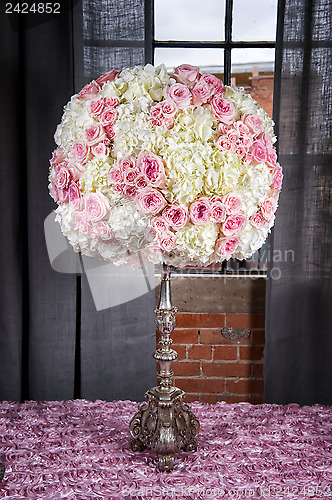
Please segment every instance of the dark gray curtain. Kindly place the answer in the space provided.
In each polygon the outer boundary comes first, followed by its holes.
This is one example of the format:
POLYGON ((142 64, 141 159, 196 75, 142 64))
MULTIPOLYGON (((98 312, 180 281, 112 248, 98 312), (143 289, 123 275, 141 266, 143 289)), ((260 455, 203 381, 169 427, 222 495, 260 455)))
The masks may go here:
POLYGON ((1 50, 1 115, 0 128, 1 150, 0 202, 1 234, 0 369, 0 399, 18 400, 31 399, 69 399, 75 397, 111 399, 142 399, 144 393, 155 381, 155 364, 152 357, 155 340, 153 319, 154 289, 129 302, 97 311, 86 276, 56 272, 51 267, 45 243, 44 220, 56 208, 47 191, 48 161, 55 146, 53 136, 56 126, 60 120, 63 107, 73 93, 81 88, 85 83, 112 68, 144 62, 144 43, 146 28, 144 21, 144 2, 131 1, 125 2, 87 1, 61 1, 61 15, 6 15, 2 7, 0 16, 1 50), (122 42, 103 45, 110 33, 122 42), (121 17, 117 5, 123 5, 121 17))
POLYGON ((331 47, 332 7, 331 0, 286 0, 279 2, 279 23, 278 28, 275 85, 275 117, 277 126, 280 164, 284 167, 284 183, 271 244, 271 252, 274 256, 274 261, 270 263, 271 274, 268 281, 267 291, 265 367, 265 401, 269 403, 332 404, 332 277, 331 273, 332 255, 332 147, 331 140, 332 94, 331 47))

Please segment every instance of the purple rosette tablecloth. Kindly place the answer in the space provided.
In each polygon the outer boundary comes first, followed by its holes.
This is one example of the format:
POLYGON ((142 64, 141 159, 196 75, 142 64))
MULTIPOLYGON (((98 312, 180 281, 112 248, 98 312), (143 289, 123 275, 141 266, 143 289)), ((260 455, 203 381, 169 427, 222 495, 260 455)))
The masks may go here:
POLYGON ((179 453, 176 457, 174 472, 164 473, 158 472, 154 454, 149 452, 133 453, 129 446, 130 437, 128 427, 130 419, 137 410, 137 403, 126 401, 106 402, 102 401, 72 400, 74 401, 44 402, 29 401, 22 404, 11 402, 0 402, 0 462, 6 466, 4 478, 0 485, 0 498, 53 500, 58 499, 86 500, 91 499, 199 499, 237 499, 241 498, 262 499, 332 499, 332 407, 318 405, 301 407, 294 403, 284 406, 267 404, 253 405, 248 403, 228 404, 221 402, 214 405, 195 403, 191 405, 201 424, 197 453, 179 453))

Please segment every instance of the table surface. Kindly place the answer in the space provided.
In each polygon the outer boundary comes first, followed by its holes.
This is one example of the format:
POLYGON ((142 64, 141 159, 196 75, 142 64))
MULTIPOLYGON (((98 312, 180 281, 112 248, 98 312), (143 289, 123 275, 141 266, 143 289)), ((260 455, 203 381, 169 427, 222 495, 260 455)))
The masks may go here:
POLYGON ((29 401, 24 403, 0 402, 0 462, 6 466, 5 476, 0 486, 0 498, 25 499, 71 499, 75 500, 104 499, 223 499, 249 498, 254 499, 332 499, 332 407, 318 405, 303 407, 293 404, 285 406, 267 404, 253 405, 247 403, 229 404, 221 402, 214 405, 192 403, 191 408, 200 421, 199 447, 196 453, 177 453, 173 472, 158 472, 154 453, 148 452, 134 453, 130 450, 128 425, 139 404, 129 401, 100 401, 74 400, 70 401, 41 402, 29 401))

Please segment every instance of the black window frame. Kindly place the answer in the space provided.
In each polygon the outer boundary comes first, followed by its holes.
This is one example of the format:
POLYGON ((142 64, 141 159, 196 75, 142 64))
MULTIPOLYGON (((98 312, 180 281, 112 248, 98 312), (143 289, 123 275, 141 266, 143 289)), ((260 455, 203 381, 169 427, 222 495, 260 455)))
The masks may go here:
MULTIPOLYGON (((224 81, 225 85, 231 85, 232 61, 232 49, 265 48, 276 49, 276 41, 235 41, 232 39, 233 17, 233 0, 225 0, 224 41, 193 41, 171 40, 155 40, 155 26, 154 5, 156 0, 145 0, 145 62, 154 65, 154 54, 156 48, 217 48, 224 49, 224 81)), ((219 275, 226 276, 248 276, 267 277, 266 272, 260 268, 261 251, 257 250, 257 270, 248 269, 245 261, 240 261, 233 259, 221 263, 220 269, 216 270, 192 269, 176 271, 180 274, 209 275, 215 276, 219 275)))

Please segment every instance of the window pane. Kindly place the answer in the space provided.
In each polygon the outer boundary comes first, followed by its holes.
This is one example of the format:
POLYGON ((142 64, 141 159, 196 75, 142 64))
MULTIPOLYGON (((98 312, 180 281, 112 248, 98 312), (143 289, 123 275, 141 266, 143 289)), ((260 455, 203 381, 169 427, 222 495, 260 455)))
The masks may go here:
POLYGON ((273 104, 274 63, 274 49, 234 49, 232 52, 232 83, 240 87, 244 87, 245 89, 266 111, 272 118, 273 104))
POLYGON ((169 68, 173 68, 182 64, 190 64, 199 66, 203 72, 220 73, 223 65, 223 49, 203 49, 171 48, 157 48, 155 51, 155 66, 163 63, 169 68))
POLYGON ((225 0, 210 0, 203 2, 200 0, 155 0, 155 36, 156 40, 190 40, 195 41, 199 40, 206 41, 214 40, 219 41, 224 40, 224 24, 225 0))
POLYGON ((277 7, 277 0, 234 0, 233 9, 233 40, 252 41, 274 41, 276 37, 277 7))
POLYGON ((232 72, 237 72, 239 69, 251 71, 252 66, 258 66, 260 71, 274 71, 275 49, 245 48, 247 49, 232 49, 232 72))

